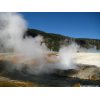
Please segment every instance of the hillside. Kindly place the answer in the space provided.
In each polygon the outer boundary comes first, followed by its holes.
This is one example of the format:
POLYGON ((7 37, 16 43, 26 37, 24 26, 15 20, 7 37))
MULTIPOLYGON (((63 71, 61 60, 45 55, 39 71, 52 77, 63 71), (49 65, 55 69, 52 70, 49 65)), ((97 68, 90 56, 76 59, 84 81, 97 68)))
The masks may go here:
POLYGON ((24 36, 25 39, 26 36, 30 36, 34 37, 38 35, 42 35, 44 37, 44 41, 49 49, 56 51, 58 51, 60 46, 63 45, 67 45, 72 42, 74 41, 75 42, 82 47, 89 48, 93 48, 94 46, 97 50, 100 49, 100 40, 94 39, 79 38, 74 38, 66 36, 65 36, 58 34, 53 33, 49 33, 35 29, 28 29, 28 30, 24 36))

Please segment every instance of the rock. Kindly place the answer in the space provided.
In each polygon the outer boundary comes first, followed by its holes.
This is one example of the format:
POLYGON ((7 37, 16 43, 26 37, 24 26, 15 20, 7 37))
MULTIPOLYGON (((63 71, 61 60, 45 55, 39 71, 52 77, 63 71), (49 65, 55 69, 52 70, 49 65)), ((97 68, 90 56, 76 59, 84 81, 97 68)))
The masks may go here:
POLYGON ((77 72, 78 73, 72 73, 74 74, 70 75, 70 77, 74 77, 82 79, 86 79, 95 80, 100 80, 100 68, 95 66, 84 65, 80 65, 80 67, 77 72))

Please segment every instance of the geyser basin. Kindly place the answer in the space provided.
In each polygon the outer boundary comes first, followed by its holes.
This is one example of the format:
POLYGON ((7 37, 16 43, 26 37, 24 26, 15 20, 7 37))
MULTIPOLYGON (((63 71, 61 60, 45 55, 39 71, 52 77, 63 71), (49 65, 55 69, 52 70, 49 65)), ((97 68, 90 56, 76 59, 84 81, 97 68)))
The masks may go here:
POLYGON ((76 55, 76 59, 75 60, 77 64, 81 64, 90 65, 94 65, 98 67, 100 67, 100 53, 77 53, 76 55))
MULTIPOLYGON (((98 66, 96 67, 100 67, 100 53, 76 53, 74 57, 75 63, 78 64, 93 65, 98 66)), ((36 61, 35 59, 28 61, 30 60, 25 61, 27 60, 23 60, 23 58, 24 56, 19 55, 11 53, 0 53, 0 60, 6 60, 10 61, 14 63, 18 63, 31 64, 35 65, 38 61, 36 61)), ((57 53, 50 53, 46 55, 45 56, 45 60, 49 63, 56 63, 60 61, 58 59, 59 55, 58 53, 57 53)))

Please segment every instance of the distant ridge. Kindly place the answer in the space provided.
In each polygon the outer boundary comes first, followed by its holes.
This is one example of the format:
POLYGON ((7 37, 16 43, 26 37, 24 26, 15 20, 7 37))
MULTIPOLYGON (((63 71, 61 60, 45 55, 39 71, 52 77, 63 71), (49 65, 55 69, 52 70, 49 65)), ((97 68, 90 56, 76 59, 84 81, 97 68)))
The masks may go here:
POLYGON ((74 38, 62 35, 55 33, 57 34, 53 33, 47 33, 47 32, 35 29, 28 29, 26 33, 24 34, 24 38, 27 36, 37 37, 35 36, 40 35, 44 37, 44 41, 49 49, 56 51, 58 51, 60 46, 63 45, 67 45, 73 41, 75 42, 82 47, 89 48, 93 48, 94 46, 97 50, 100 49, 100 40, 99 39, 95 39, 83 38, 74 38))

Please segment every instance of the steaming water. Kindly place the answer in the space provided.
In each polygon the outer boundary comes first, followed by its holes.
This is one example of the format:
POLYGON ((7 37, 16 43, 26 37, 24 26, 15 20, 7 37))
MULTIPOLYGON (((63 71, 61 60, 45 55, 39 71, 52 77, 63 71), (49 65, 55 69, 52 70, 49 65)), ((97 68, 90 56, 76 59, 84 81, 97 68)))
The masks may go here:
MULTIPOLYGON (((24 35, 27 29, 27 24, 23 17, 20 14, 16 13, 0 13, 0 47, 0 52, 4 53, 7 52, 12 52, 19 55, 22 55, 23 58, 19 60, 23 62, 35 59, 36 63, 37 61, 36 65, 29 65, 28 68, 28 72, 31 73, 38 73, 47 72, 47 73, 52 71, 52 70, 56 68, 63 69, 70 69, 72 66, 74 69, 74 65, 72 60, 73 58, 73 52, 75 52, 75 49, 70 49, 75 47, 74 46, 74 45, 70 47, 70 46, 65 48, 61 48, 59 52, 60 57, 59 58, 60 63, 49 64, 51 63, 46 62, 45 57, 48 52, 50 52, 50 50, 45 46, 47 45, 43 44, 41 45, 42 40, 43 42, 43 38, 42 36, 38 36, 34 38, 28 37, 24 39, 23 40, 23 35, 24 35), (65 60, 65 56, 67 56, 67 63, 65 60), (67 54, 64 52, 68 51, 68 53, 67 54)), ((18 64, 18 66, 14 68, 16 68, 20 70, 24 67, 20 65, 20 67, 18 64)))

